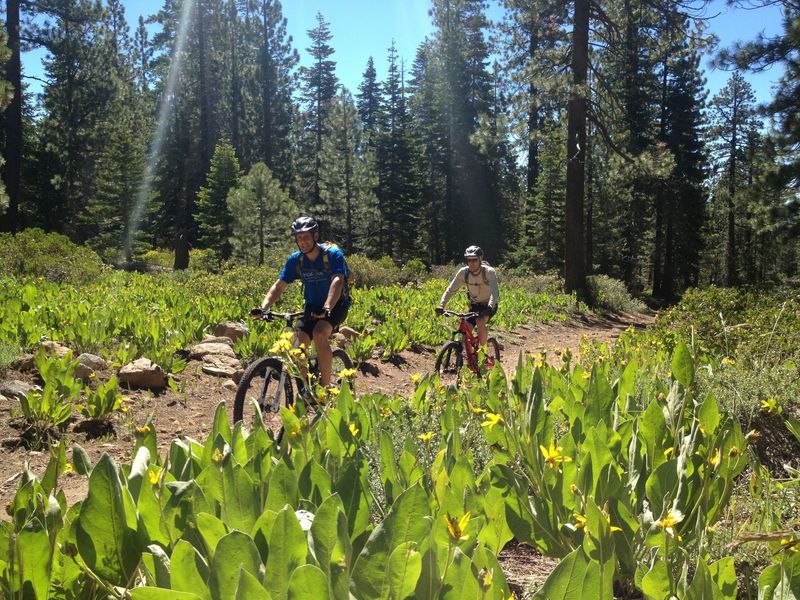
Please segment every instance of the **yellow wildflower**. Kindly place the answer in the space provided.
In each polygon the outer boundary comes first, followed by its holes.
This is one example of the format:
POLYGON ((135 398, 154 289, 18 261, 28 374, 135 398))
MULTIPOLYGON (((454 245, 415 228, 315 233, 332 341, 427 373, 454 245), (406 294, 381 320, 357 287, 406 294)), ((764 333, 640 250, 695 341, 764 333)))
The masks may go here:
POLYGON ((219 464, 223 461, 224 457, 223 453, 217 448, 215 448, 212 454, 212 455, 211 459, 213 463, 218 464, 219 464))
POLYGON ((665 517, 656 523, 665 530, 670 535, 674 537, 675 533, 673 528, 679 523, 683 521, 684 517, 683 513, 676 509, 670 509, 665 517))
POLYGON ((735 365, 736 363, 735 359, 725 356, 722 360, 722 364, 727 365, 735 365))
POLYGON ((739 454, 739 450, 738 447, 734 446, 732 446, 729 451, 728 455, 731 457, 737 456, 739 454))
POLYGON ((468 539, 468 536, 463 533, 469 523, 471 516, 471 512, 468 511, 459 521, 447 514, 445 516, 445 520, 450 537, 455 541, 462 541, 468 539))
POLYGON ((783 409, 777 397, 771 397, 768 399, 761 401, 761 406, 769 413, 776 414, 780 414, 783 409))
POLYGON ((486 569, 484 566, 479 573, 478 577, 480 584, 483 589, 488 591, 492 587, 493 577, 493 569, 486 569))
POLYGON ((486 412, 486 409, 481 408, 473 405, 468 401, 467 400, 467 404, 470 411, 474 414, 481 414, 486 412))
POLYGON ((391 416, 392 412, 390 408, 386 407, 381 407, 380 410, 380 416, 384 418, 391 416))
POLYGON ((340 388, 335 386, 327 386, 326 391, 329 396, 336 397, 340 392, 340 388))
POLYGON ((292 345, 291 340, 284 335, 281 336, 272 346, 269 351, 270 353, 277 354, 286 354, 290 353, 292 349, 292 345))
POLYGON ((148 425, 143 425, 145 426, 137 427, 136 429, 136 433, 142 435, 142 436, 146 435, 152 431, 151 427, 148 425))
POLYGON ((411 376, 411 380, 415 385, 419 383, 421 379, 421 374, 419 373, 413 373, 411 376))
POLYGON ((483 427, 487 427, 490 432, 495 426, 503 423, 504 422, 501 416, 497 414, 493 413, 486 413, 486 420, 480 425, 483 427))
POLYGON ((433 431, 428 431, 428 432, 418 435, 417 437, 424 442, 429 443, 433 436, 433 431))
POLYGON ((359 429, 356 425, 355 423, 350 423, 348 427, 350 432, 354 438, 357 434, 358 434, 360 430, 359 429))
POLYGON ((573 516, 576 522, 573 527, 576 529, 584 528, 586 524, 586 517, 577 513, 573 513, 573 516))
POLYGON ((565 462, 571 462, 572 458, 568 456, 561 454, 562 447, 556 447, 553 442, 550 442, 550 448, 546 448, 542 445, 540 445, 540 449, 545 460, 546 465, 551 468, 558 470, 561 470, 558 463, 565 462))
POLYGON ((664 393, 662 392, 660 392, 657 397, 658 401, 665 401, 666 397, 664 393))
POLYGON ((578 487, 573 483, 574 484, 570 484, 570 490, 573 495, 578 494, 580 494, 580 491, 578 487))
POLYGON ((721 449, 717 448, 715 453, 710 457, 709 458, 709 463, 712 467, 716 467, 719 463, 721 459, 721 449))
POLYGON ((798 552, 798 545, 800 545, 800 539, 799 539, 792 536, 785 538, 780 539, 781 549, 785 551, 796 553, 798 552))
POLYGON ((148 472, 148 476, 151 486, 155 486, 158 484, 161 474, 162 469, 157 467, 152 467, 148 472))
POLYGON ((74 473, 74 469, 72 463, 68 462, 67 462, 64 469, 63 473, 66 475, 73 473, 74 473))
POLYGON ((349 369, 345 368, 340 371, 339 374, 340 379, 345 380, 351 380, 355 377, 357 372, 356 369, 349 369))
POLYGON ((590 379, 591 375, 590 371, 583 371, 581 375, 584 380, 586 380, 590 379))

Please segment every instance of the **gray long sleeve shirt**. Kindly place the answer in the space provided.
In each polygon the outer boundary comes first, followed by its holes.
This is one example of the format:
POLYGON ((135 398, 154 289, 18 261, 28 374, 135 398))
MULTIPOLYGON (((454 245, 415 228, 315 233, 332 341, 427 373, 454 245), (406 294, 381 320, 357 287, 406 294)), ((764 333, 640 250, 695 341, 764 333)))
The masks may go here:
POLYGON ((459 270, 442 296, 440 303, 441 307, 445 305, 458 289, 467 284, 470 303, 477 304, 486 304, 493 307, 497 307, 499 299, 499 293, 497 277, 495 270, 491 267, 483 264, 477 275, 470 272, 468 267, 464 267, 459 270))

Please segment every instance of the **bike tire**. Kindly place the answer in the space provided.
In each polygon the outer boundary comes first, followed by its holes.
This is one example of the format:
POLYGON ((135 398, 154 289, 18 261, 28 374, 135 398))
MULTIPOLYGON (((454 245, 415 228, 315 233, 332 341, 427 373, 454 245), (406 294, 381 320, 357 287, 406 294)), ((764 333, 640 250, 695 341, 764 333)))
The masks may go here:
POLYGON ((439 375, 441 383, 446 385, 457 382, 458 374, 463 364, 463 348, 461 343, 457 341, 450 341, 442 345, 437 355, 435 366, 435 370, 439 375))
MULTIPOLYGON (((292 383, 292 379, 283 369, 283 362, 275 357, 261 358, 250 364, 244 373, 237 388, 233 408, 233 423, 245 420, 245 412, 252 409, 252 400, 256 401, 261 411, 261 417, 265 428, 271 431, 274 439, 280 443, 283 433, 282 419, 279 412, 272 412, 269 407, 277 397, 278 403, 277 408, 284 406, 288 407, 293 404, 294 398, 292 383)), ((257 421, 254 414, 252 421, 244 423, 252 428, 257 421)))

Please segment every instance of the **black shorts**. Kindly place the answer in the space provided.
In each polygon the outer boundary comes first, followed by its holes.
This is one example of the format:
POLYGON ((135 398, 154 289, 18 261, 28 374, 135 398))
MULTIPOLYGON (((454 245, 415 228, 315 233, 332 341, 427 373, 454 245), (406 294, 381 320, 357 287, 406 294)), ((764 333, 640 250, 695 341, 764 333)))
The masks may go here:
POLYGON ((339 301, 333 308, 329 317, 318 319, 312 316, 312 312, 307 306, 304 310, 304 315, 295 324, 295 329, 303 331, 309 338, 313 339, 313 331, 316 325, 320 321, 325 321, 331 324, 333 331, 337 330, 339 326, 343 323, 348 313, 349 309, 345 301, 339 301))
MULTIPOLYGON (((492 317, 493 317, 497 310, 497 307, 491 307, 487 304, 479 303, 471 303, 469 308, 469 312, 475 312, 482 316, 488 316, 490 321, 492 317)), ((468 320, 473 326, 476 324, 476 319, 473 318, 468 320)))

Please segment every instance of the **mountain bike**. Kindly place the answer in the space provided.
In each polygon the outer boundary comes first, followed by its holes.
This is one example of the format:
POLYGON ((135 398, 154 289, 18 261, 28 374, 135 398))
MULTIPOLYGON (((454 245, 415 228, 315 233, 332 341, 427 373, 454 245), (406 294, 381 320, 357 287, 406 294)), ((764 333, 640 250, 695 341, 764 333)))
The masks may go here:
MULTIPOLYGON (((435 363, 435 370, 439 375, 442 383, 457 382, 458 374, 464 364, 464 359, 466 355, 466 366, 480 378, 482 366, 479 362, 479 341, 473 330, 474 319, 481 315, 476 312, 460 313, 445 310, 443 314, 447 316, 455 317, 459 319, 458 329, 451 335, 451 340, 442 345, 437 355, 435 363)), ((491 369, 500 358, 500 345, 494 337, 490 337, 487 341, 485 367, 491 369)))
MULTIPOLYGON (((267 429, 271 430, 275 440, 280 443, 283 433, 282 421, 280 413, 280 406, 291 408, 297 397, 302 401, 308 418, 313 418, 318 405, 311 390, 307 390, 303 378, 292 376, 287 370, 283 358, 276 356, 260 357, 252 362, 245 371, 237 387, 233 407, 233 423, 244 420, 245 411, 250 409, 255 401, 260 410, 260 417, 267 429)), ((279 313, 254 309, 250 314, 252 318, 269 322, 279 318, 287 323, 282 331, 294 331, 293 322, 305 314, 301 311, 295 312, 279 313)), ((332 372, 333 376, 343 370, 353 368, 351 359, 343 349, 335 348, 333 352, 332 372)), ((318 372, 317 358, 315 354, 308 353, 309 379, 313 381, 318 372)), ((253 422, 247 424, 252 427, 258 420, 253 412, 253 422)))

